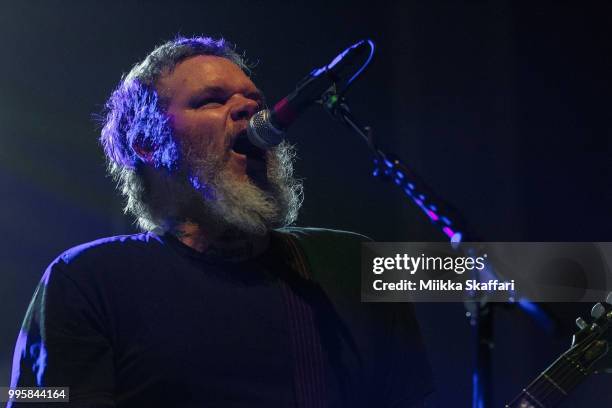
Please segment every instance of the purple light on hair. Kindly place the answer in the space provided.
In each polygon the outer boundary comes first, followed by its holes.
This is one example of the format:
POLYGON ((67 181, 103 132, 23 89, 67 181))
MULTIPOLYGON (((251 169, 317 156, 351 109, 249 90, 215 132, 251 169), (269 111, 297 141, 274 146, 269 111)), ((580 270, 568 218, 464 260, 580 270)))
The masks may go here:
POLYGON ((214 190, 207 184, 201 181, 198 176, 190 176, 189 181, 192 186, 203 195, 205 199, 210 200, 214 200, 215 198, 214 190))
POLYGON ((164 72, 170 71, 183 60, 198 55, 214 55, 229 59, 247 73, 249 68, 243 57, 235 51, 231 45, 222 38, 218 39, 203 36, 187 37, 179 36, 153 50, 144 60, 136 65, 113 92, 105 105, 106 111, 100 141, 109 162, 123 168, 135 168, 138 163, 144 161, 157 167, 164 167, 171 170, 176 168, 179 157, 179 150, 173 138, 170 120, 155 88, 155 83, 164 72), (142 156, 139 152, 146 152, 146 157, 142 156))
POLYGON ((101 133, 101 143, 107 157, 113 162, 121 166, 132 168, 142 159, 134 148, 135 145, 145 150, 149 149, 153 152, 152 160, 155 167, 165 167, 170 170, 175 168, 178 158, 178 148, 173 138, 168 116, 159 108, 157 92, 143 85, 137 80, 126 80, 113 92, 106 105, 108 111, 105 125, 101 133))

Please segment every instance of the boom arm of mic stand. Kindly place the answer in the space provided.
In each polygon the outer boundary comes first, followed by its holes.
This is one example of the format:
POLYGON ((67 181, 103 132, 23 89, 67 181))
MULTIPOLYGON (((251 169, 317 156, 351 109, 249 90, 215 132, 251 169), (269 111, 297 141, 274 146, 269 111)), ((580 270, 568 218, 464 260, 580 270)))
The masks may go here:
MULTIPOLYGON (((466 230, 462 218, 447 204, 436 196, 417 175, 396 157, 385 153, 376 146, 370 127, 361 126, 351 113, 345 99, 336 94, 333 86, 322 98, 320 102, 329 113, 364 139, 374 156, 374 167, 373 176, 393 180, 429 219, 435 227, 447 237, 455 250, 466 238, 466 230)), ((465 300, 466 313, 475 334, 474 369, 472 378, 473 388, 472 408, 488 408, 492 406, 491 377, 491 350, 493 346, 493 309, 486 298, 465 300)), ((555 323, 541 307, 525 298, 510 298, 509 301, 519 306, 521 310, 549 329, 555 323)), ((465 253, 474 253, 476 248, 464 248, 465 253)), ((478 241, 469 235, 469 240, 478 241)), ((491 268, 490 273, 495 273, 491 268)))
POLYGON ((397 157, 386 153, 379 149, 374 142, 371 129, 360 125, 351 113, 346 101, 339 100, 331 106, 328 101, 324 103, 325 108, 331 113, 333 117, 339 120, 364 139, 374 156, 374 167, 373 176, 393 180, 427 217, 437 229, 449 239, 452 244, 458 244, 465 240, 465 230, 462 226, 462 218, 448 205, 438 198, 432 190, 422 181, 419 176, 397 157))

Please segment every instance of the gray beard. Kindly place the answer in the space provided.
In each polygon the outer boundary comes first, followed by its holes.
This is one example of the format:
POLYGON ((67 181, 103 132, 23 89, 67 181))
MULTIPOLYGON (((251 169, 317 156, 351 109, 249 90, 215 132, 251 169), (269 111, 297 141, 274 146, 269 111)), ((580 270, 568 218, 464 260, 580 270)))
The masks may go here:
POLYGON ((251 180, 236 180, 228 168, 226 158, 208 158, 204 160, 186 155, 184 163, 184 170, 170 177, 176 181, 169 181, 173 184, 166 199, 174 203, 172 211, 168 212, 170 225, 185 221, 191 221, 216 234, 235 232, 251 235, 264 235, 271 229, 287 226, 295 222, 302 203, 302 183, 293 177, 293 163, 296 151, 288 143, 283 143, 266 153, 267 167, 267 182, 265 186, 258 186, 251 180))

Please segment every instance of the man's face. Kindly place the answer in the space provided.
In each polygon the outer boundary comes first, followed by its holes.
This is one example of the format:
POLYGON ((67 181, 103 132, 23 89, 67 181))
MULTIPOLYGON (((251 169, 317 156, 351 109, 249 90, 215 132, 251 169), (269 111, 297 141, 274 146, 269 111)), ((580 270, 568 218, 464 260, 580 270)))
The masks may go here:
POLYGON ((239 139, 245 138, 249 118, 263 105, 262 94, 238 66, 227 59, 214 56, 194 56, 179 63, 172 72, 161 77, 156 84, 157 91, 166 102, 166 112, 170 118, 174 139, 178 143, 181 155, 179 169, 167 180, 166 187, 173 186, 171 194, 157 194, 164 215, 173 219, 189 219, 207 227, 219 230, 232 229, 255 234, 262 234, 271 229, 294 221, 301 202, 301 184, 292 177, 292 149, 288 144, 282 144, 266 152, 234 143, 239 139), (246 151, 246 155, 235 150, 246 151))
MULTIPOLYGON (((156 85, 158 92, 167 102, 167 112, 170 117, 175 137, 184 155, 202 160, 209 160, 211 164, 224 167, 234 180, 247 180, 247 157, 232 150, 237 137, 245 132, 250 117, 262 107, 264 97, 254 84, 237 65, 225 58, 207 55, 199 55, 187 59, 178 64, 169 75, 162 76, 156 85)), ((261 171, 265 171, 265 166, 261 166, 261 171)))

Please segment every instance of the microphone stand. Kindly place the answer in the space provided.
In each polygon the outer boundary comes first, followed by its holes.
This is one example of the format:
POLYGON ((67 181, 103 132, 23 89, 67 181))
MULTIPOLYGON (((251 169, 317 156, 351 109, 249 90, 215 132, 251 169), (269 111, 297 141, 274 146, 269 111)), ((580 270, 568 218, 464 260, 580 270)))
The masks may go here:
MULTIPOLYGON (((467 234, 463 218, 448 204, 441 199, 404 163, 398 157, 386 153, 377 147, 374 141, 372 130, 369 126, 362 126, 352 114, 345 98, 336 92, 336 85, 328 88, 319 102, 330 115, 345 125, 364 140, 374 156, 374 165, 373 176, 381 179, 392 180, 406 195, 428 218, 436 228, 440 232, 448 239, 454 249, 458 249, 466 237, 474 242, 479 240, 467 234)), ((494 303, 488 302, 485 296, 480 298, 470 296, 464 301, 466 312, 474 337, 474 363, 472 379, 472 408, 489 408, 493 406, 491 373, 492 353, 494 342, 493 329, 494 303)), ((527 299, 510 297, 508 302, 519 306, 522 310, 546 326, 553 326, 552 319, 536 304, 527 299)), ((462 250, 470 254, 476 253, 477 249, 466 245, 461 245, 462 250)), ((487 272, 495 276, 495 271, 487 264, 487 272)))

